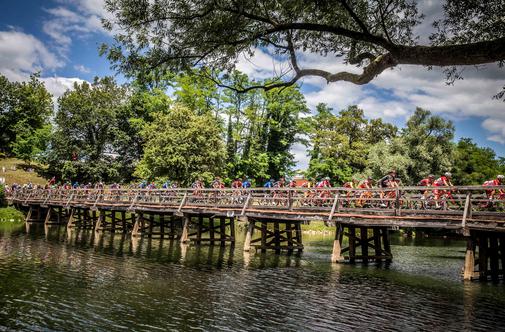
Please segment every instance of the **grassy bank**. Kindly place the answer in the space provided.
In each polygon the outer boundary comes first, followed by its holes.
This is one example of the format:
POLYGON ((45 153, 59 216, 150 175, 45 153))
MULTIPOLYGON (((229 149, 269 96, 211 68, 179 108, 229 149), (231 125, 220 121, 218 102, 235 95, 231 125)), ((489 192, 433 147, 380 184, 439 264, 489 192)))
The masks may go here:
POLYGON ((39 164, 35 164, 27 165, 21 160, 13 158, 0 158, 0 177, 5 178, 6 184, 10 185, 14 183, 22 184, 30 182, 34 184, 40 184, 42 185, 47 183, 47 180, 39 175, 38 172, 43 171, 43 167, 39 164), (5 168, 5 172, 3 172, 3 168, 5 168))
POLYGON ((0 208, 0 223, 21 223, 24 221, 25 217, 23 213, 22 212, 10 207, 6 207, 8 208, 0 208))

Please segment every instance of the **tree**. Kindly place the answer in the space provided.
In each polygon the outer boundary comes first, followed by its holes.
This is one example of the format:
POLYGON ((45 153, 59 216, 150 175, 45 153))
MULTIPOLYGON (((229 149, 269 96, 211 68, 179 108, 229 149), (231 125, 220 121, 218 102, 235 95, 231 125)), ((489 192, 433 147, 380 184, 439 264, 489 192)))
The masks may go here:
POLYGON ((160 177, 167 177, 189 186, 195 179, 201 178, 209 183, 215 175, 222 175, 224 168, 224 161, 225 153, 224 146, 221 136, 221 129, 215 118, 208 114, 200 115, 184 106, 177 104, 172 107, 168 113, 159 113, 154 116, 155 120, 147 125, 141 132, 146 142, 143 157, 136 170, 136 176, 150 180, 160 177))
POLYGON ((479 147, 469 138, 462 138, 455 146, 453 172, 454 180, 456 184, 467 185, 478 184, 482 184, 484 181, 496 178, 496 175, 505 173, 505 167, 496 157, 495 153, 492 149, 479 147))
POLYGON ((429 174, 441 174, 451 169, 453 148, 454 126, 452 122, 431 114, 431 112, 420 108, 417 108, 413 115, 409 118, 401 134, 402 141, 405 146, 406 155, 413 161, 408 171, 408 177, 414 181, 418 181, 423 177, 429 174))
MULTIPOLYGON (((44 85, 39 79, 39 74, 31 75, 29 82, 9 82, 5 77, 0 75, 0 151, 6 154, 11 154, 17 140, 18 151, 22 150, 26 152, 26 146, 27 141, 36 141, 38 138, 31 138, 30 135, 37 134, 37 130, 41 129, 49 124, 49 119, 53 111, 51 96, 47 91, 44 85), (23 137, 18 138, 18 134, 23 137), (21 149, 22 144, 25 148, 21 149)), ((23 158, 27 157, 26 153, 23 153, 23 158)))
POLYGON ((118 86, 111 77, 96 78, 92 84, 85 82, 81 84, 74 83, 73 90, 68 90, 58 99, 58 109, 55 119, 56 128, 51 140, 51 146, 46 157, 50 172, 66 180, 76 180, 82 182, 93 182, 102 180, 107 182, 120 181, 120 173, 121 164, 117 161, 118 151, 116 143, 118 116, 126 101, 126 87, 118 86))
POLYGON ((308 134, 311 147, 309 154, 310 158, 308 174, 312 177, 329 177, 339 182, 349 181, 353 174, 363 172, 367 165, 367 157, 370 146, 381 141, 389 141, 395 137, 397 130, 394 125, 382 123, 380 119, 367 120, 364 116, 364 111, 355 105, 340 111, 338 115, 332 114, 332 109, 323 104, 318 104, 316 108, 316 114, 304 120, 304 129, 308 134))
POLYGON ((367 157, 367 167, 363 174, 367 176, 371 176, 375 179, 380 179, 392 169, 396 170, 398 176, 401 180, 403 185, 414 184, 414 179, 411 178, 410 169, 412 168, 414 161, 408 155, 402 137, 397 137, 389 142, 387 141, 381 141, 370 147, 367 157))
POLYGON ((12 145, 12 151, 17 158, 19 158, 29 165, 32 160, 40 159, 43 158, 43 154, 46 150, 51 136, 51 125, 49 124, 34 130, 32 129, 18 128, 16 140, 12 145))
POLYGON ((505 27, 502 23, 502 14, 505 10, 505 3, 501 0, 479 1, 468 1, 446 0, 444 7, 444 17, 434 23, 436 30, 433 34, 422 39, 413 32, 423 21, 423 15, 418 11, 416 2, 407 0, 341 0, 337 1, 269 0, 238 1, 228 0, 206 0, 196 1, 176 0, 142 1, 120 0, 106 0, 106 7, 112 14, 113 18, 105 22, 105 27, 116 32, 114 45, 104 46, 102 50, 119 70, 128 75, 135 75, 155 69, 169 69, 176 72, 204 65, 212 70, 229 70, 235 67, 237 57, 242 53, 253 54, 255 48, 270 48, 276 56, 284 56, 290 64, 291 79, 284 70, 273 80, 263 84, 246 86, 242 90, 261 87, 267 89, 291 85, 306 76, 320 76, 328 82, 347 81, 356 84, 366 84, 387 69, 402 64, 429 66, 450 66, 473 65, 497 62, 501 64, 505 59, 505 27), (296 55, 302 51, 338 58, 343 57, 347 64, 363 67, 361 75, 344 71, 335 73, 313 68, 301 68, 296 55), (424 45, 418 43, 428 37, 431 43, 424 45))

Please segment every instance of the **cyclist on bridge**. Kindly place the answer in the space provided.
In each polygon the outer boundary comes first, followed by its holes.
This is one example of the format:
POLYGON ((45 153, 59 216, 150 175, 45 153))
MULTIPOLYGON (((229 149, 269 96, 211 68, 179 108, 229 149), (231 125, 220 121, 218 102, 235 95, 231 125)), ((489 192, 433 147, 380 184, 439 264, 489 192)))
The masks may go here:
MULTIPOLYGON (((504 185, 505 183, 505 176, 503 175, 499 175, 493 180, 485 181, 482 186, 497 186, 504 185)), ((497 190, 493 189, 491 190, 486 190, 487 197, 490 201, 491 200, 498 194, 498 198, 500 199, 504 199, 505 197, 505 190, 501 189, 497 190)))
MULTIPOLYGON (((443 173, 445 174, 433 182, 433 186, 436 187, 444 187, 453 186, 452 181, 451 183, 452 175, 450 172, 443 173)), ((438 190, 434 190, 434 197, 437 203, 436 202, 436 207, 439 208, 439 206, 438 202, 440 198, 444 196, 447 198, 452 198, 452 194, 451 191, 440 190, 436 189, 438 190)))

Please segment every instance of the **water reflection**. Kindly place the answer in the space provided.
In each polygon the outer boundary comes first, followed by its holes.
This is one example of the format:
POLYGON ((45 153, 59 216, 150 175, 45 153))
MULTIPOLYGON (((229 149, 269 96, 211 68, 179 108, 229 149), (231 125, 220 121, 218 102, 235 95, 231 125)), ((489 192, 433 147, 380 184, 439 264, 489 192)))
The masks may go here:
POLYGON ((462 244, 454 240, 410 239, 397 238, 393 243, 394 260, 388 267, 372 264, 351 266, 330 263, 332 237, 304 236, 306 250, 300 255, 276 255, 272 253, 247 253, 242 251, 243 239, 240 235, 235 246, 183 245, 178 241, 141 237, 132 239, 129 235, 101 233, 85 230, 67 230, 63 227, 38 227, 31 227, 28 235, 21 232, 0 235, 0 330, 68 330, 71 321, 73 330, 186 330, 197 327, 206 330, 249 330, 253 331, 276 330, 437 330, 443 326, 445 330, 500 330, 504 318, 505 293, 503 285, 462 283, 458 274, 462 261, 462 244))

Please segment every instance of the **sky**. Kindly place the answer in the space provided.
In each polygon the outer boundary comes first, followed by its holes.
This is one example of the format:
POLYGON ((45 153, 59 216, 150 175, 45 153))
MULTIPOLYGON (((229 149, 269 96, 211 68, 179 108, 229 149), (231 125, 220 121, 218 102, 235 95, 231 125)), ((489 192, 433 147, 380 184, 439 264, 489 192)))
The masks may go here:
MULTIPOLYGON (((456 81, 453 85, 447 85, 442 71, 436 68, 432 70, 419 66, 400 66, 382 73, 368 85, 360 86, 345 82, 328 83, 317 77, 304 78, 301 82, 301 89, 311 110, 319 103, 326 103, 336 111, 355 104, 362 108, 368 118, 382 118, 401 127, 418 106, 454 122, 456 129, 456 139, 468 136, 480 145, 494 149, 498 156, 505 156, 505 102, 491 98, 505 85, 505 69, 500 69, 495 63, 483 66, 462 68, 464 79, 456 81)), ((103 7, 103 0, 0 0, 0 73, 12 80, 25 80, 31 73, 40 71, 47 88, 56 99, 76 82, 92 81, 95 76, 113 75, 122 83, 122 76, 111 70, 109 62, 98 54, 99 45, 112 42, 112 35, 101 26, 101 18, 109 15, 103 7)), ((270 77, 286 65, 269 54, 268 49, 258 49, 253 57, 239 57, 238 69, 257 79, 270 77)), ((344 70, 357 72, 355 68, 347 66, 332 56, 324 57, 312 54, 299 54, 299 62, 302 68, 319 68, 334 72, 344 70)), ((425 21, 415 30, 422 36, 427 36, 431 30, 431 22, 441 15, 440 1, 419 1, 419 10, 425 14, 425 21)), ((297 145, 293 148, 298 168, 305 168, 308 163, 305 146, 297 145)), ((426 39, 421 38, 420 42, 425 43, 426 39)))

